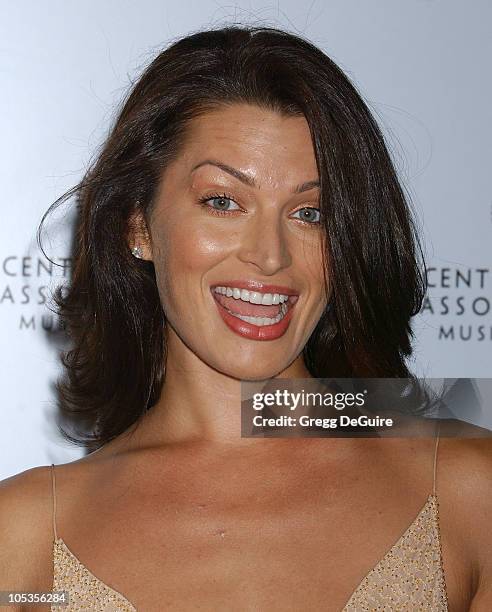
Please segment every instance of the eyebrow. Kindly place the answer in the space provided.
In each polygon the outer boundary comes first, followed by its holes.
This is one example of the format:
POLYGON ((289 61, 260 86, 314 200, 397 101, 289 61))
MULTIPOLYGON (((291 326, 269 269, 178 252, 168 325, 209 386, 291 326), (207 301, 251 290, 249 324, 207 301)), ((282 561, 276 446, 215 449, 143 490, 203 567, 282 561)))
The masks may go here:
MULTIPOLYGON (((254 179, 241 171, 217 160, 207 159, 194 166, 190 173, 192 173, 204 165, 211 165, 216 167, 229 174, 243 183, 251 187, 257 187, 254 179)), ((320 183, 319 180, 313 180, 302 183, 294 188, 293 193, 301 193, 311 189, 320 187, 320 183)))

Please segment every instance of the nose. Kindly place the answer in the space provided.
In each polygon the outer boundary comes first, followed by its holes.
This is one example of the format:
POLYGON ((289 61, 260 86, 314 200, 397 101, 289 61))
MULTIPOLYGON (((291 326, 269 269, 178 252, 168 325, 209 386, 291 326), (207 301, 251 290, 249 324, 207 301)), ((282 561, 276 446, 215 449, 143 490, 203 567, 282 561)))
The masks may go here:
POLYGON ((243 262, 255 266, 261 274, 270 276, 290 265, 292 261, 289 245, 287 241, 285 229, 282 224, 282 220, 277 216, 259 214, 244 227, 239 239, 240 243, 238 251, 238 258, 243 262))

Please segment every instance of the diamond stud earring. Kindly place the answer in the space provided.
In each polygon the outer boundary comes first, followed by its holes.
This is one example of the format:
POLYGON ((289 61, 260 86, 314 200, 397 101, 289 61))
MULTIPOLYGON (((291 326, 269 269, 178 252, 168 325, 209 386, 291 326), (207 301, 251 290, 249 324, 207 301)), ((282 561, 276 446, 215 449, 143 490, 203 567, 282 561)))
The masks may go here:
POLYGON ((134 246, 131 250, 132 255, 137 258, 140 259, 143 257, 143 252, 140 246, 134 246))

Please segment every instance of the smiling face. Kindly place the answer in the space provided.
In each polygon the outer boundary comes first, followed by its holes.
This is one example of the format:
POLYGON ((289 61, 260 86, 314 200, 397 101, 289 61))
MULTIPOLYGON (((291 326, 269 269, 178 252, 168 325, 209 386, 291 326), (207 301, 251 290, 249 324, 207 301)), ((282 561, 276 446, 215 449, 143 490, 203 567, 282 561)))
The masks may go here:
POLYGON ((150 240, 141 245, 144 259, 153 259, 161 302, 167 319, 168 358, 184 364, 196 358, 218 371, 235 378, 246 380, 271 378, 302 362, 301 352, 319 320, 327 302, 322 259, 322 229, 319 223, 319 193, 317 168, 309 128, 304 117, 288 117, 248 104, 237 104, 204 114, 190 122, 186 140, 176 160, 166 167, 148 223, 150 240))

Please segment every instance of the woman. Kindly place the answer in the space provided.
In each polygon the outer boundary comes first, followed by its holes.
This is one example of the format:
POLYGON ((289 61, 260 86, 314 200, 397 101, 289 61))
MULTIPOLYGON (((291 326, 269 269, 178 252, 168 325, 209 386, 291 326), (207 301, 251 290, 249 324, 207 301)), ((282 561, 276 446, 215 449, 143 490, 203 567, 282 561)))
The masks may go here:
POLYGON ((75 268, 69 293, 57 298, 74 344, 64 361, 68 377, 60 387, 63 413, 80 417, 79 431, 64 434, 93 452, 66 465, 36 467, 3 482, 0 509, 2 536, 0 562, 1 588, 20 591, 69 591, 69 610, 415 610, 490 610, 492 605, 491 448, 489 440, 441 438, 439 453, 435 439, 325 438, 261 439, 240 437, 240 381, 321 377, 408 377, 404 358, 411 354, 410 318, 418 311, 426 287, 416 257, 417 241, 408 208, 380 131, 352 84, 326 55, 306 41, 277 29, 232 27, 195 34, 178 41, 154 59, 130 94, 96 162, 76 189, 81 213, 74 246, 75 268))

